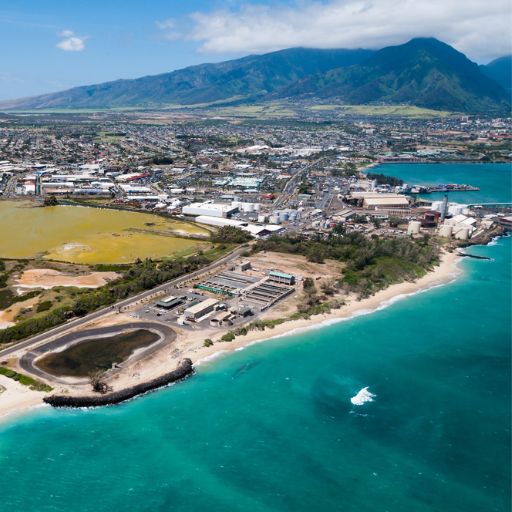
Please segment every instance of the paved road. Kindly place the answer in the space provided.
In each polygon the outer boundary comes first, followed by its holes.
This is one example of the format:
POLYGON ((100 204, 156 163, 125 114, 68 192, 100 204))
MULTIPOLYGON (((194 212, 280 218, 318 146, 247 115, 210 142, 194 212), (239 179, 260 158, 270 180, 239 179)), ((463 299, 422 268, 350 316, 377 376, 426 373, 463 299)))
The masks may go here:
MULTIPOLYGON (((47 353, 81 340, 100 337, 96 342, 101 344, 101 337, 111 335, 115 335, 127 330, 144 329, 155 331, 160 335, 160 339, 143 350, 134 357, 130 362, 145 358, 159 350, 176 338, 176 332, 168 326, 155 322, 134 322, 130 323, 74 332, 70 333, 41 345, 23 355, 19 362, 22 369, 29 373, 49 381, 68 384, 68 381, 44 372, 34 364, 34 360, 47 353)), ((79 379, 75 383, 87 383, 88 379, 79 379)))
POLYGON ((180 277, 176 279, 162 284, 150 290, 145 291, 107 307, 91 313, 83 317, 71 320, 62 325, 17 343, 0 351, 0 358, 7 357, 23 349, 29 349, 36 345, 56 336, 67 333, 70 330, 102 317, 122 308, 125 308, 153 295, 160 292, 164 291, 169 287, 174 287, 197 276, 230 262, 239 257, 245 248, 239 247, 208 266, 186 275, 180 277))
POLYGON ((275 210, 282 207, 284 202, 287 202, 294 193, 298 185, 300 180, 307 178, 307 171, 313 167, 319 165, 323 158, 321 158, 311 163, 300 169, 296 172, 285 185, 280 195, 276 200, 273 205, 275 210))

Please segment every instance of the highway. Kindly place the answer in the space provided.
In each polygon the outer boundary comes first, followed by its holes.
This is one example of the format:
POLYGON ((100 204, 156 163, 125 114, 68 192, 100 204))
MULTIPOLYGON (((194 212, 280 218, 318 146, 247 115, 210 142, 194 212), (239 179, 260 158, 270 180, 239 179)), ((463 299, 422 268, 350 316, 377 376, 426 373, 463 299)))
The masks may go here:
POLYGON ((274 203, 274 209, 278 209, 284 206, 283 202, 288 201, 295 191, 299 184, 300 180, 304 179, 307 175, 307 171, 313 167, 319 165, 324 158, 323 157, 315 161, 298 170, 288 181, 285 185, 281 193, 274 203))
POLYGON ((27 349, 31 349, 38 344, 56 336, 62 335, 87 323, 112 313, 117 310, 128 307, 167 289, 169 287, 175 287, 180 284, 228 263, 238 258, 245 248, 239 247, 211 264, 189 274, 184 275, 156 287, 133 296, 79 318, 74 319, 54 328, 32 337, 16 343, 0 351, 0 358, 4 358, 12 355, 21 350, 27 349))

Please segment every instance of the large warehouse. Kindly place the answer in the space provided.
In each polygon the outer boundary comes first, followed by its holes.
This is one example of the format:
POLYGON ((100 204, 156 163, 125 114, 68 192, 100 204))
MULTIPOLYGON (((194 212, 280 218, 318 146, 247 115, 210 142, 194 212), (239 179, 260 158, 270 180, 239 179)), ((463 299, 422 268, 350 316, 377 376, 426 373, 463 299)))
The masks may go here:
POLYGON ((189 307, 184 311, 185 319, 195 321, 198 319, 213 311, 215 306, 217 305, 219 301, 215 299, 209 298, 199 303, 189 307))
POLYGON ((363 208, 372 209, 401 208, 406 208, 410 205, 407 197, 399 194, 380 194, 373 197, 365 197, 362 204, 363 208))
POLYGON ((238 211, 238 207, 225 204, 216 203, 210 202, 206 202, 202 203, 193 203, 187 206, 183 206, 182 212, 184 215, 199 216, 207 216, 214 217, 225 218, 230 216, 238 211))

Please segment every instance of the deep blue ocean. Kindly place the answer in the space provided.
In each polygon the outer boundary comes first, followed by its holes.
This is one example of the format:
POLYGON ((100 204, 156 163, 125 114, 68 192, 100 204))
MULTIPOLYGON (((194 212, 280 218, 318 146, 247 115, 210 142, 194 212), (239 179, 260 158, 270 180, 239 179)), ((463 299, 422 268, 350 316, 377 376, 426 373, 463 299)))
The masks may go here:
MULTIPOLYGON (((467 251, 491 257, 491 261, 466 259, 460 264, 464 274, 451 283, 400 300, 384 309, 346 321, 255 345, 200 367, 193 378, 119 406, 90 410, 56 410, 44 407, 0 426, 0 511, 208 511, 481 512, 510 510, 511 268, 511 238, 501 238, 491 245, 472 247, 467 251), (356 407, 349 399, 367 385, 375 400, 356 407)), ((498 196, 505 187, 493 181, 504 171, 476 165, 471 172, 485 185, 480 173, 486 172, 490 180, 480 193, 498 196)), ((443 166, 428 166, 437 173, 443 166)))

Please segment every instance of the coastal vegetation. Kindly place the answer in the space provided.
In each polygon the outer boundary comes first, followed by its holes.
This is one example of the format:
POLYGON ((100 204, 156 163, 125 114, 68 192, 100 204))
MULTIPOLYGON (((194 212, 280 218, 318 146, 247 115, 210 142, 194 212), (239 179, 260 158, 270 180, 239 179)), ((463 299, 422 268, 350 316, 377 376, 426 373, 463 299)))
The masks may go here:
POLYGON ((23 385, 28 387, 33 390, 38 391, 47 392, 52 391, 52 387, 28 376, 17 372, 11 369, 4 367, 0 367, 0 374, 6 377, 16 381, 23 385))
POLYGON ((369 180, 375 180, 378 185, 388 185, 393 187, 398 186, 402 186, 404 182, 400 179, 392 176, 388 176, 380 173, 367 173, 366 175, 369 180))
POLYGON ((440 248, 435 241, 427 236, 418 239, 406 238, 391 238, 367 237, 358 232, 346 233, 340 225, 327 239, 321 237, 311 238, 303 236, 275 236, 257 242, 252 248, 253 252, 270 251, 304 255, 310 262, 323 263, 327 258, 345 263, 343 272, 337 282, 345 291, 355 293, 363 299, 392 284, 414 280, 422 276, 439 263, 440 248))

